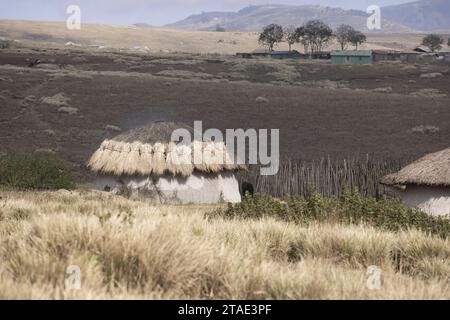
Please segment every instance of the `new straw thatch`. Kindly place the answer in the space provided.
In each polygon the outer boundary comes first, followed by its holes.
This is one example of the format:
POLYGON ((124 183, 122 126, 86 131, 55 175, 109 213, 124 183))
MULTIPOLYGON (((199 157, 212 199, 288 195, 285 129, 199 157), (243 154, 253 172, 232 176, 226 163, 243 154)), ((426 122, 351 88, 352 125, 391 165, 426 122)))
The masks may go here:
POLYGON ((178 129, 187 129, 191 134, 191 138, 194 139, 194 129, 181 123, 169 122, 156 122, 120 135, 110 140, 105 140, 100 147, 92 156, 88 162, 88 167, 94 172, 106 175, 123 176, 160 176, 166 174, 187 177, 191 176, 194 172, 215 173, 232 170, 240 169, 243 167, 236 164, 230 158, 224 143, 194 141, 190 144, 182 143, 177 144, 171 141, 172 133, 178 129), (203 159, 202 163, 196 163, 195 159, 203 159), (192 155, 196 154, 200 156, 196 158, 192 155))
POLYGON ((450 148, 434 153, 428 155, 405 167, 397 173, 386 176, 382 180, 383 184, 392 186, 399 185, 410 185, 435 186, 446 187, 450 186, 450 148))

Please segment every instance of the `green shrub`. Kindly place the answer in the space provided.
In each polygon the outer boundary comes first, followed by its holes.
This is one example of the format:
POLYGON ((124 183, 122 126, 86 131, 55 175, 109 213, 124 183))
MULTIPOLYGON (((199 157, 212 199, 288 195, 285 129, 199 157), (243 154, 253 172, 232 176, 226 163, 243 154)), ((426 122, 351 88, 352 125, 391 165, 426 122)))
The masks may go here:
POLYGON ((46 190, 69 189, 73 189, 75 185, 74 181, 62 162, 49 154, 41 153, 25 154, 14 153, 0 156, 0 188, 20 190, 46 190))
POLYGON ((265 195, 257 195, 253 197, 246 197, 241 203, 228 205, 227 209, 219 209, 207 214, 207 218, 221 217, 231 219, 258 219, 269 217, 291 222, 307 224, 313 222, 330 222, 346 224, 366 224, 379 228, 392 231, 404 230, 413 228, 418 229, 426 233, 448 238, 450 234, 450 219, 446 217, 433 217, 417 209, 412 209, 405 206, 397 199, 385 198, 378 200, 372 197, 363 196, 357 192, 344 191, 339 197, 326 198, 317 193, 311 194, 308 198, 298 197, 289 197, 282 201, 265 195))
POLYGON ((0 40, 0 49, 6 49, 10 47, 11 46, 11 42, 7 40, 0 40))

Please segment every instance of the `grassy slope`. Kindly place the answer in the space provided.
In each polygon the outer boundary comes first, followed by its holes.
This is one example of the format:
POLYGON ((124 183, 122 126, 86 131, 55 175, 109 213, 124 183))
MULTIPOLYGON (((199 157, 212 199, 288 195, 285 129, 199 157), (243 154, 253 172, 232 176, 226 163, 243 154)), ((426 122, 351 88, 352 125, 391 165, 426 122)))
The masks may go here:
POLYGON ((153 206, 103 194, 79 191, 72 193, 65 192, 49 193, 26 193, 0 192, 0 298, 66 299, 111 298, 229 298, 256 299, 260 298, 289 299, 382 299, 449 299, 450 249, 448 241, 429 237, 417 231, 412 231, 395 234, 364 227, 347 227, 327 224, 300 226, 269 220, 241 222, 237 221, 205 220, 203 214, 214 208, 198 206, 153 206), (78 291, 65 290, 64 284, 66 267, 70 265, 79 265, 82 272, 82 288, 78 291), (369 265, 378 265, 383 271, 382 290, 372 291, 366 287, 367 269, 369 265), (401 259, 394 260, 391 252, 400 252, 401 259))
MULTIPOLYGON (((258 48, 258 34, 253 32, 211 32, 189 31, 154 28, 138 28, 130 26, 97 25, 89 24, 82 25, 81 30, 68 30, 63 22, 41 22, 6 20, 0 20, 0 35, 14 39, 34 42, 38 46, 47 46, 51 43, 62 45, 69 41, 85 45, 101 45, 114 48, 131 48, 137 46, 148 47, 151 52, 158 52, 162 50, 197 53, 211 53, 234 54, 238 52, 248 52, 258 48)), ((369 34, 367 45, 363 45, 360 49, 411 49, 420 44, 423 34, 369 34)), ((287 49, 287 44, 281 44, 278 49, 287 49)), ((338 49, 339 45, 334 45, 330 48, 338 49)), ((295 49, 301 50, 301 46, 295 49)))

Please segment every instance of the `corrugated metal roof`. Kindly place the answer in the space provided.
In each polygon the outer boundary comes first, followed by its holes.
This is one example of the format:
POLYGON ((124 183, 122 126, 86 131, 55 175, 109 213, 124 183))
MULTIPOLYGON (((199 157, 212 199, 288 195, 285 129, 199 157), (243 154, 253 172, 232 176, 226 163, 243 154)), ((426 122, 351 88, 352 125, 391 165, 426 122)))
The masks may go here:
POLYGON ((413 50, 417 52, 431 52, 431 50, 427 47, 423 46, 419 46, 414 49, 413 50))
POLYGON ((333 56, 357 56, 368 57, 372 56, 372 51, 370 50, 346 50, 344 51, 335 51, 330 54, 333 56))
POLYGON ((254 54, 258 54, 275 55, 296 55, 300 54, 297 50, 287 51, 275 51, 259 50, 255 50, 251 53, 254 54))
POLYGON ((276 51, 269 53, 272 55, 286 55, 299 54, 299 52, 295 50, 291 50, 293 51, 276 51))

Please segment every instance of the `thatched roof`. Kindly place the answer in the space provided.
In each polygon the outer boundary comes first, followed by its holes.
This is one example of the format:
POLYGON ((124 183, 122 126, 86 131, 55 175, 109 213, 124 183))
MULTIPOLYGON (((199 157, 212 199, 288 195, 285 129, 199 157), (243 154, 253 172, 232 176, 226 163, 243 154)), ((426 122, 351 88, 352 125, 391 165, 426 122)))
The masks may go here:
POLYGON ((386 176, 382 179, 382 183, 386 185, 415 185, 438 186, 450 186, 450 148, 428 155, 405 167, 397 173, 386 176))
POLYGON ((227 170, 234 170, 244 168, 230 159, 224 143, 194 141, 189 145, 181 143, 177 144, 171 141, 171 137, 174 130, 183 128, 188 130, 193 138, 194 129, 181 123, 167 122, 155 122, 140 128, 129 131, 110 140, 105 140, 87 163, 88 168, 94 172, 104 174, 110 174, 118 176, 146 175, 162 175, 168 173, 175 175, 190 176, 194 171, 207 172, 219 172, 227 170), (201 155, 195 159, 202 159, 202 155, 211 155, 210 159, 203 157, 202 163, 195 163, 193 154, 201 155))

